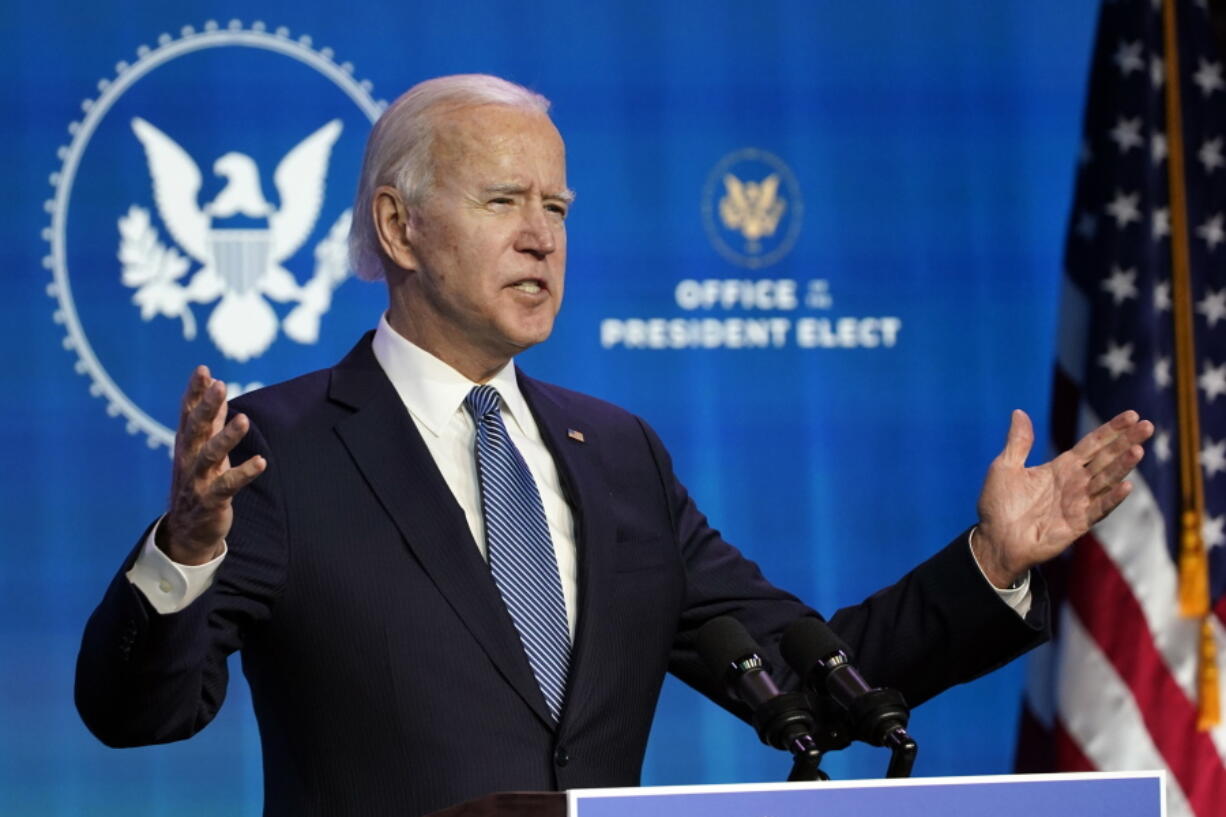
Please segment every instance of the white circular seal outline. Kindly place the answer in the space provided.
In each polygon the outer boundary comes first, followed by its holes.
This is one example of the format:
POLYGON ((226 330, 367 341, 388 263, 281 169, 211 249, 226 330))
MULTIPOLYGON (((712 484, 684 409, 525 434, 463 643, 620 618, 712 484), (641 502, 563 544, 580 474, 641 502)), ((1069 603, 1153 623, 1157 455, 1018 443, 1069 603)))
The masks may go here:
POLYGON ((56 195, 44 203, 44 208, 51 216, 50 226, 42 230, 42 238, 49 242, 51 253, 43 258, 43 266, 52 271, 53 279, 45 291, 59 302, 52 319, 66 328, 62 347, 76 352, 75 372, 91 376, 90 395, 106 398, 108 416, 125 415, 127 432, 134 435, 143 432, 150 449, 162 444, 173 450, 174 432, 154 419, 124 394, 98 361, 84 333, 72 297, 68 273, 65 246, 69 204, 78 166, 90 139, 106 113, 132 84, 159 66, 181 56, 203 49, 228 46, 241 46, 271 51, 297 60, 318 71, 340 88, 373 123, 388 104, 371 96, 373 85, 368 79, 356 80, 352 63, 335 63, 332 48, 313 49, 312 38, 306 34, 292 40, 288 28, 279 27, 270 33, 264 23, 256 20, 247 30, 239 20, 231 20, 224 29, 210 19, 199 32, 190 26, 182 27, 179 40, 166 33, 159 35, 157 47, 139 46, 136 63, 118 62, 115 79, 102 78, 98 83, 99 97, 82 101, 83 120, 71 122, 67 128, 73 142, 56 150, 62 168, 49 176, 56 195))
POLYGON ((749 147, 740 149, 728 154, 719 160, 708 176, 702 192, 701 208, 704 228, 712 245, 723 258, 735 265, 750 269, 760 269, 777 263, 794 247, 802 226, 803 204, 798 182, 789 167, 777 156, 767 151, 749 147), (718 186, 725 172, 741 161, 754 161, 767 165, 779 173, 785 189, 790 196, 787 228, 784 236, 773 249, 759 256, 748 255, 733 248, 720 233, 714 212, 718 186))

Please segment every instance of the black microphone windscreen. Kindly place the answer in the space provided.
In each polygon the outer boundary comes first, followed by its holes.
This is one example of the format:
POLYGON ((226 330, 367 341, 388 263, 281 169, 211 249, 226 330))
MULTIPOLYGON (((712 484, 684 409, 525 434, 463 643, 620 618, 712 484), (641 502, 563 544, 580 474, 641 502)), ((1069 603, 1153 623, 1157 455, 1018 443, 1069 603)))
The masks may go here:
POLYGON ((751 654, 759 653, 760 649, 748 632, 740 622, 730 616, 720 616, 708 621, 700 628, 697 638, 697 647, 699 653, 714 677, 724 680, 730 664, 751 654))
POLYGON ((796 621, 788 627, 784 634, 781 644, 781 651, 784 658, 795 671, 802 674, 806 673, 821 662, 840 650, 850 659, 851 653, 850 649, 826 623, 816 618, 806 617, 796 621))

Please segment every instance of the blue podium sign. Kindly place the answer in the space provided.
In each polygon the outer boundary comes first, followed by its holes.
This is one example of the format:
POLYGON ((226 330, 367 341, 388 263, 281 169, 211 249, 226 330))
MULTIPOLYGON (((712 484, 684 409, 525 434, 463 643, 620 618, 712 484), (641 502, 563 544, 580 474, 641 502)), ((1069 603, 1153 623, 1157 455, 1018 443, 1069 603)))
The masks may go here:
POLYGON ((1165 815, 1165 781, 1162 772, 1149 772, 957 777, 811 783, 771 783, 670 787, 572 790, 568 794, 568 817, 787 817, 791 815, 854 815, 858 817, 895 817, 906 813, 947 817, 1161 817, 1165 815))

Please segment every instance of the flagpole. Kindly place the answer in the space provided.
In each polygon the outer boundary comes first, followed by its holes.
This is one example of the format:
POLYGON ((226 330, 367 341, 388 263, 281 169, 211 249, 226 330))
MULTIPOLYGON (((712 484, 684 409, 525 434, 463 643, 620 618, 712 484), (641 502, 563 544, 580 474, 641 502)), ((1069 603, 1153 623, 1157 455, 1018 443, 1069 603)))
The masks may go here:
POLYGON ((1205 731, 1221 722, 1215 643, 1210 623, 1208 558, 1202 532, 1205 504, 1199 458, 1200 427, 1195 372, 1195 344, 1188 236, 1177 24, 1175 0, 1163 0, 1164 69, 1166 78, 1165 100, 1168 152, 1168 173, 1171 222, 1172 287, 1181 498, 1179 564, 1179 605, 1182 616, 1200 619, 1197 680, 1198 694, 1198 728, 1205 731))

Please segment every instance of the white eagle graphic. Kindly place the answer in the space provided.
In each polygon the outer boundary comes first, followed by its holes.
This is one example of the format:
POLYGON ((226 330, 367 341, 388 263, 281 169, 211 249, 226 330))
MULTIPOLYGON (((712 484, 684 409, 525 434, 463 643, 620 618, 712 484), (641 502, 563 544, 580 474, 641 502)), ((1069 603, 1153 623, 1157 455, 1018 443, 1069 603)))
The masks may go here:
POLYGON ((133 298, 147 321, 157 314, 182 318, 185 338, 192 339, 197 331, 190 303, 208 303, 220 299, 207 320, 208 336, 225 356, 243 362, 260 355, 274 342, 279 324, 288 337, 303 344, 318 340, 320 316, 329 308, 333 290, 348 274, 344 244, 351 212, 345 211, 315 249, 315 275, 303 285, 282 264, 300 249, 313 230, 322 208, 329 157, 343 126, 339 119, 328 122, 291 149, 277 165, 273 178, 281 205, 275 209, 263 196, 257 163, 245 154, 230 151, 215 161, 213 171, 227 182, 213 201, 202 206, 198 202, 203 177, 196 163, 181 146, 149 122, 137 116, 130 123, 146 154, 158 213, 177 246, 201 265, 185 286, 179 283, 191 265, 174 247, 166 248, 158 239, 147 210, 134 205, 119 221, 124 284, 138 289, 133 298), (268 300, 297 304, 281 323, 268 300))

